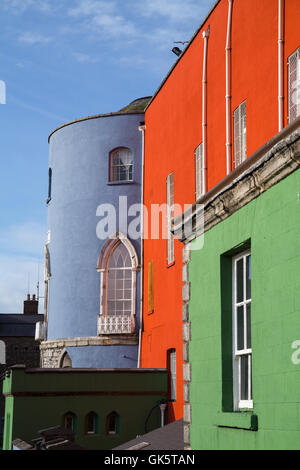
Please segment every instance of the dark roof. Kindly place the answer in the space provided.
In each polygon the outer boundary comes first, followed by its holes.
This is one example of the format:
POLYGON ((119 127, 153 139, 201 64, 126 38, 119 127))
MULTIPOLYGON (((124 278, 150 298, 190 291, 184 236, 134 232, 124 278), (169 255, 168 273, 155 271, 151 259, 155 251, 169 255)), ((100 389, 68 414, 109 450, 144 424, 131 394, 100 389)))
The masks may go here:
POLYGON ((101 118, 121 115, 134 114, 143 114, 147 105, 150 101, 152 97, 143 97, 135 100, 130 103, 118 111, 114 112, 107 113, 94 115, 75 119, 71 121, 65 123, 57 127, 49 134, 48 139, 49 143, 52 135, 57 131, 63 128, 76 123, 88 120, 101 118))
POLYGON ((14 336, 30 336, 28 337, 35 336, 35 324, 38 322, 43 321, 44 315, 40 314, 0 314, 0 337, 14 336))
POLYGON ((183 418, 174 422, 143 435, 138 436, 134 439, 123 444, 113 449, 114 450, 184 450, 183 422, 183 418))
POLYGON ((42 430, 38 431, 39 437, 32 440, 34 446, 34 450, 87 450, 81 446, 75 443, 74 432, 61 426, 55 426, 42 430))

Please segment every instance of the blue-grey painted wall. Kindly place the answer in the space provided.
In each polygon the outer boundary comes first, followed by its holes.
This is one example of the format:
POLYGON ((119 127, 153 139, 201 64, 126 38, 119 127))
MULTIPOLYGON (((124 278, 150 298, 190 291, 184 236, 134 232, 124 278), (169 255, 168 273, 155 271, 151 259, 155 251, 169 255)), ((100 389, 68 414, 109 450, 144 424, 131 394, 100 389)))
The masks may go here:
MULTIPOLYGON (((141 202, 142 135, 138 128, 144 117, 143 113, 135 114, 118 114, 77 121, 55 131, 50 138, 50 153, 49 166, 52 170, 51 200, 48 204, 48 228, 50 232, 50 241, 49 245, 51 276, 49 291, 48 314, 48 340, 52 339, 97 336, 97 321, 100 309, 100 275, 96 270, 97 262, 102 248, 107 240, 100 240, 96 234, 96 227, 100 219, 96 214, 97 207, 104 203, 113 204, 118 210, 119 196, 127 196, 128 205, 141 202), (118 147, 129 147, 133 152, 134 159, 133 176, 133 183, 121 184, 109 184, 109 152, 118 147)), ((72 360, 73 367, 129 367, 129 362, 122 355, 137 359, 137 346, 94 346, 88 347, 69 348, 68 352, 72 360)), ((139 328, 140 308, 140 271, 137 275, 136 309, 137 333, 139 328)), ((140 239, 132 241, 140 260, 140 239)), ((135 366, 130 359, 130 368, 135 366)))

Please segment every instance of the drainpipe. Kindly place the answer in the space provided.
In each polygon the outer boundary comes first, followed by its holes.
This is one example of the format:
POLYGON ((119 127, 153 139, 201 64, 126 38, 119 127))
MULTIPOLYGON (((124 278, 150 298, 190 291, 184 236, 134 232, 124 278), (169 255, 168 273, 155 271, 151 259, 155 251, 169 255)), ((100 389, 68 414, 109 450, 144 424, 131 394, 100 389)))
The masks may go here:
POLYGON ((141 350, 142 335, 143 323, 143 273, 144 255, 143 251, 144 247, 144 169, 145 147, 145 132, 146 128, 145 124, 139 126, 139 131, 142 132, 142 158, 141 181, 141 215, 140 213, 141 220, 140 225, 141 223, 141 253, 140 257, 141 257, 140 263, 141 267, 140 272, 140 319, 139 334, 138 355, 137 368, 140 368, 141 350))
POLYGON ((284 38, 283 25, 285 0, 278 0, 278 124, 279 124, 278 128, 279 132, 284 128, 283 119, 283 103, 284 99, 283 78, 283 58, 284 38))
POLYGON ((226 42, 226 96, 226 162, 227 176, 231 170, 231 146, 232 148, 231 139, 231 32, 232 18, 233 0, 229 0, 228 11, 227 37, 226 42))
POLYGON ((208 29, 202 33, 204 41, 203 69, 202 92, 202 131, 203 153, 203 164, 204 168, 203 177, 203 188, 204 194, 206 191, 206 149, 207 141, 206 143, 207 137, 206 138, 207 130, 207 57, 208 41, 210 30, 209 26, 208 29))

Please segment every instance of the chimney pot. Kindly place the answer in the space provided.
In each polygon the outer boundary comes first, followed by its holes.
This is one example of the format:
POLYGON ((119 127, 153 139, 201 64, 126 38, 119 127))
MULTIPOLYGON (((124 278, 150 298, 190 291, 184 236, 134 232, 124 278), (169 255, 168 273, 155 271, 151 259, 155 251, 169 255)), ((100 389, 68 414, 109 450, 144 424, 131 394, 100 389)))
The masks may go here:
POLYGON ((30 298, 30 294, 27 295, 27 300, 24 301, 24 308, 23 313, 26 314, 33 315, 38 314, 38 300, 36 300, 36 296, 34 294, 32 297, 32 301, 30 298))

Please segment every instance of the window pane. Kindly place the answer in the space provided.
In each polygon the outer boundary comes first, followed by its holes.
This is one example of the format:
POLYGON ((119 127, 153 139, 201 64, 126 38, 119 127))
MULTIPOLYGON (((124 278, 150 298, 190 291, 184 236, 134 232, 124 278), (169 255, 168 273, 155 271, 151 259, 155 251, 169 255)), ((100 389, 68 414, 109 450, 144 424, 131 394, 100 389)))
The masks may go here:
POLYGON ((119 149, 113 152, 110 156, 110 166, 111 170, 110 173, 110 177, 111 181, 132 181, 132 177, 133 159, 132 152, 128 149, 119 149))
POLYGON ((249 388, 248 369, 248 355, 244 355, 240 357, 240 399, 243 400, 247 400, 249 399, 248 392, 249 388))
POLYGON ((246 306, 247 330, 247 349, 251 349, 251 305, 250 303, 246 306))
POLYGON ((237 350, 243 350, 244 348, 244 308, 245 307, 241 306, 237 308, 237 350))
POLYGON ((244 263, 243 258, 242 258, 238 260, 236 264, 236 281, 237 297, 236 301, 239 302, 243 301, 244 299, 244 287, 243 276, 244 278, 243 267, 244 263))
POLYGON ((247 256, 246 261, 246 299, 250 299, 251 297, 251 256, 247 256))

